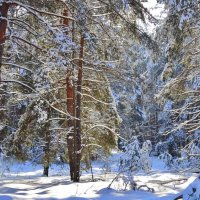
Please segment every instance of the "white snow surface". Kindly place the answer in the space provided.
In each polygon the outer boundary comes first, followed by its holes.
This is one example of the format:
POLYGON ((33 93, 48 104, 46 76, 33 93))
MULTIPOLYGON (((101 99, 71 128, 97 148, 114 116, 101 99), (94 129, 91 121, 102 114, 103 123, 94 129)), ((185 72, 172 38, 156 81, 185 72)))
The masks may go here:
POLYGON ((148 191, 145 187, 135 191, 128 189, 124 191, 124 187, 122 182, 120 179, 112 184, 109 190, 108 186, 116 175, 118 169, 119 163, 118 161, 121 155, 120 153, 114 152, 112 156, 106 161, 97 161, 93 162, 93 168, 95 181, 91 182, 91 175, 89 171, 82 174, 80 183, 72 183, 69 178, 68 172, 70 168, 66 165, 52 165, 50 169, 50 177, 42 177, 42 166, 40 165, 35 166, 29 162, 23 163, 17 163, 13 161, 10 167, 7 163, 0 163, 0 166, 4 166, 4 168, 1 167, 0 200, 44 200, 100 200, 155 200, 159 199, 164 200, 169 200, 174 198, 178 193, 187 188, 189 184, 195 180, 196 176, 191 174, 186 175, 180 174, 177 172, 171 172, 167 169, 162 161, 155 157, 151 157, 152 163, 152 169, 147 175, 141 172, 134 177, 134 178, 138 185, 146 185, 155 190, 153 193, 148 191), (165 181, 176 180, 179 179, 179 181, 163 184, 165 181))

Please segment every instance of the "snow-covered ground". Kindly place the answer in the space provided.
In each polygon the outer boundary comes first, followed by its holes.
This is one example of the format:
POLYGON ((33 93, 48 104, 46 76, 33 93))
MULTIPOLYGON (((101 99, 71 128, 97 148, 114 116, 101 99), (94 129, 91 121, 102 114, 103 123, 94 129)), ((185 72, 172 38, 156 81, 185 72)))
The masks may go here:
POLYGON ((18 163, 14 163, 8 168, 6 164, 1 163, 2 167, 2 174, 0 186, 0 200, 24 200, 28 199, 37 200, 43 200, 41 199, 52 200, 60 199, 67 200, 90 200, 88 199, 97 200, 154 200, 158 199, 167 200, 173 199, 173 196, 185 188, 196 178, 195 175, 185 176, 176 172, 171 172, 165 168, 164 162, 154 157, 152 159, 153 166, 151 171, 147 174, 140 173, 134 177, 139 186, 142 185, 146 185, 150 188, 154 189, 154 193, 147 191, 147 188, 143 187, 139 190, 134 191, 132 190, 123 190, 124 187, 122 181, 117 181, 113 183, 110 189, 106 189, 115 176, 118 168, 118 159, 121 154, 116 153, 106 162, 93 162, 93 168, 95 181, 91 182, 91 174, 88 172, 83 173, 80 183, 73 183, 69 181, 68 170, 68 165, 52 165, 50 172, 50 177, 41 177, 42 171, 42 165, 35 166, 30 163, 26 163, 22 164, 18 163), (170 180, 178 180, 172 182, 170 180))

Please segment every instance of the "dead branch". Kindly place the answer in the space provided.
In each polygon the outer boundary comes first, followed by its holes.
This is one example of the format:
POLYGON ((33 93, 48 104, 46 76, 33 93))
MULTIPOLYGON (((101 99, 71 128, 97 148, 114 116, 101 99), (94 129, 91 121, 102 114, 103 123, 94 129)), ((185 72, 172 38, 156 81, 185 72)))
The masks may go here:
POLYGON ((161 181, 157 180, 159 181, 154 180, 150 180, 149 183, 153 183, 163 185, 168 184, 174 182, 179 182, 189 180, 186 178, 182 178, 178 179, 174 179, 163 181, 161 181))

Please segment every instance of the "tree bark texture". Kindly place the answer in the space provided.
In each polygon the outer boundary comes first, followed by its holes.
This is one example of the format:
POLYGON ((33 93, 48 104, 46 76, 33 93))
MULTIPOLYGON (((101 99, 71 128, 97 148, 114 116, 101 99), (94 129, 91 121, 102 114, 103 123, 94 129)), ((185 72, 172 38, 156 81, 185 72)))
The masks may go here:
MULTIPOLYGON (((67 146, 68 154, 70 169, 70 176, 72 181, 75 182, 79 182, 80 176, 80 172, 81 150, 81 92, 82 88, 83 68, 84 39, 83 35, 81 35, 80 42, 79 62, 78 63, 78 76, 76 84, 72 79, 74 70, 73 69, 74 67, 67 69, 66 82, 66 90, 67 108, 67 112, 69 115, 67 119, 67 125, 68 129, 67 138, 67 146)), ((69 26, 69 22, 68 18, 63 20, 63 25, 67 27, 69 26)), ((63 14, 66 18, 68 15, 68 10, 66 9, 63 12, 63 14)), ((73 29, 72 34, 72 38, 76 37, 74 36, 75 33, 74 28, 73 29)), ((72 27, 74 27, 73 24, 72 23, 72 27)), ((68 34, 67 31, 66 34, 68 34)))
MULTIPOLYGON (((71 78, 73 75, 73 68, 69 68, 68 70, 67 68, 66 81, 66 100, 67 112, 69 115, 67 118, 67 125, 68 129, 67 136, 67 146, 69 162, 70 169, 70 173, 71 181, 75 182, 79 182, 80 172, 80 171, 77 167, 76 151, 75 138, 75 95, 75 91, 72 79, 71 78)), ((63 21, 63 25, 67 27, 69 26, 69 20, 65 19, 63 21)), ((63 14, 66 18, 68 15, 68 10, 66 9, 64 9, 63 14)))
POLYGON ((6 35, 7 21, 7 17, 10 4, 3 2, 0 6, 0 83, 1 81, 1 75, 2 61, 4 46, 5 41, 6 39, 6 35))
POLYGON ((84 38, 85 37, 81 36, 80 43, 80 52, 79 56, 78 71, 77 87, 76 94, 76 122, 75 139, 75 146, 76 164, 76 169, 77 173, 76 176, 79 176, 80 167, 81 155, 81 96, 82 88, 83 70, 83 62, 84 44, 84 38))
POLYGON ((66 80, 66 85, 67 107, 67 111, 70 116, 67 117, 67 124, 68 128, 67 139, 67 147, 69 160, 70 172, 70 176, 72 181, 77 182, 75 176, 75 167, 76 163, 74 148, 75 148, 74 143, 75 143, 74 138, 74 117, 74 89, 72 83, 71 79, 70 81, 71 73, 72 73, 71 70, 68 70, 66 80))

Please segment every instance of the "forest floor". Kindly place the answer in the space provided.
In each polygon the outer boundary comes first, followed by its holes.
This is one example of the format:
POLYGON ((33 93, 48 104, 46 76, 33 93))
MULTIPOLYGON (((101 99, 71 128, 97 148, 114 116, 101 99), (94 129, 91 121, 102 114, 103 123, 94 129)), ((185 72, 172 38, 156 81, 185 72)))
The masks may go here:
POLYGON ((124 185, 120 179, 112 184, 111 189, 106 189, 116 175, 118 167, 118 162, 119 154, 116 153, 106 161, 99 161, 93 162, 94 181, 92 183, 91 172, 85 172, 81 177, 81 183, 74 183, 70 182, 67 172, 68 165, 52 165, 50 169, 50 177, 42 177, 42 166, 38 165, 36 166, 28 162, 26 163, 13 163, 9 166, 5 162, 1 167, 2 175, 0 179, 0 200, 43 200, 60 200, 58 199, 67 200, 145 200, 155 200, 159 199, 166 200, 174 199, 173 197, 188 186, 197 176, 193 174, 186 174, 170 171, 166 169, 164 163, 155 157, 152 158, 152 169, 148 174, 140 173, 135 176, 135 180, 139 186, 142 185, 146 185, 150 188, 154 188, 154 192, 149 192, 146 187, 143 187, 139 190, 134 191, 128 189, 124 191, 124 185))

